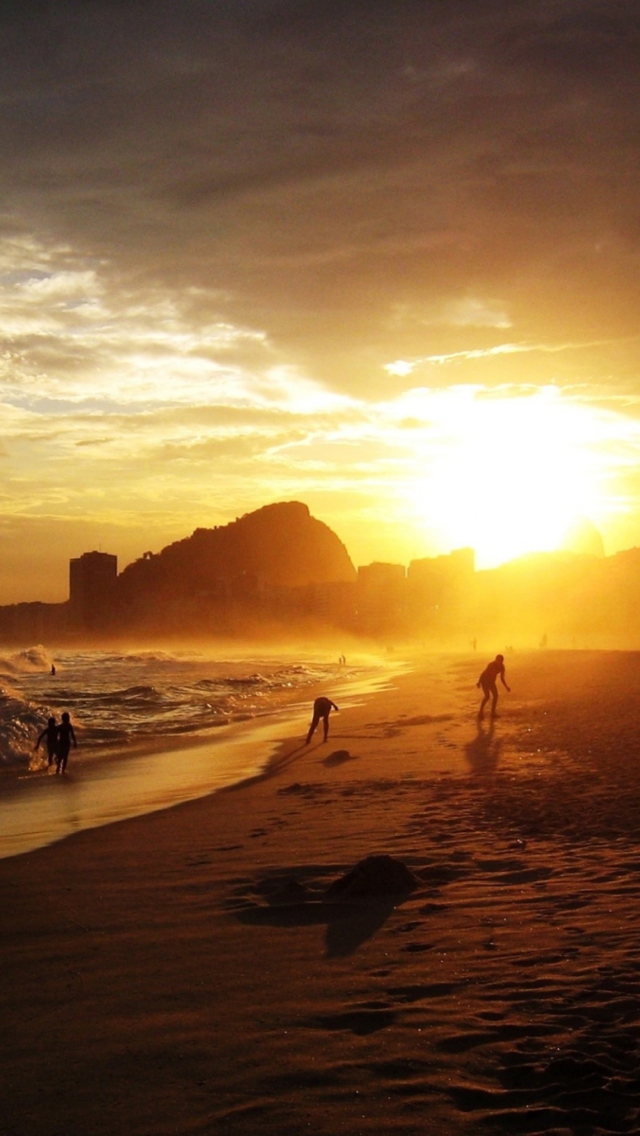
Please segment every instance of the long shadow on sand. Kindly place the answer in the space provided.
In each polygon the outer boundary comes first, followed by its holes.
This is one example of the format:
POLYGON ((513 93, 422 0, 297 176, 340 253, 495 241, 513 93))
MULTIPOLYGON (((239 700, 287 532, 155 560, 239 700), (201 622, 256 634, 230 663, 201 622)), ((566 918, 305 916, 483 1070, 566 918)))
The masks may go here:
POLYGON ((496 772, 503 744, 503 739, 495 737, 495 723, 492 721, 487 728, 479 721, 475 738, 464 746, 464 751, 472 773, 479 776, 487 776, 496 772))
POLYGON ((399 903, 397 898, 386 897, 364 902, 339 902, 311 901, 291 904, 251 905, 234 913, 243 924, 291 927, 326 924, 326 958, 345 957, 352 954, 365 942, 381 928, 399 903))

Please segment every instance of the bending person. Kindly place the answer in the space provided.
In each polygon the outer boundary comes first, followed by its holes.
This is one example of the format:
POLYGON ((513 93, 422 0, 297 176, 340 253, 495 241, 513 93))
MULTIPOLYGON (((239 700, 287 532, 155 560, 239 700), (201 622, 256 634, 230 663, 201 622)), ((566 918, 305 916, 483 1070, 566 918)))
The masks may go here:
POLYGON ((491 697, 491 717, 497 717, 496 709, 498 700, 497 678, 499 678, 506 690, 511 691, 506 682, 504 660, 503 654, 498 654, 493 661, 489 663, 480 676, 476 686, 483 690, 483 698, 478 713, 478 718, 482 719, 484 715, 484 708, 491 697))
POLYGON ((324 741, 328 740, 327 739, 329 728, 329 716, 332 709, 338 712, 338 707, 329 698, 321 696, 315 699, 313 707, 313 716, 305 743, 309 744, 312 736, 321 719, 323 723, 324 741))

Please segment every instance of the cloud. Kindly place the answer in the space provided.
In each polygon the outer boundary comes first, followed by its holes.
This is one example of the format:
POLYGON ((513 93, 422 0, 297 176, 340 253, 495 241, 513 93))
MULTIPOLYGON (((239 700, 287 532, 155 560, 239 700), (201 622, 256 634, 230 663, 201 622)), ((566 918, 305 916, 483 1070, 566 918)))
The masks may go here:
MULTIPOLYGON (((322 345, 309 312, 324 311, 329 322, 337 293, 352 313, 355 336, 362 336, 359 289, 371 314, 386 320, 393 304, 456 303, 459 295, 501 294, 512 321, 523 316, 513 305, 514 290, 536 318, 552 323, 536 281, 565 287, 566 323, 578 318, 585 294, 584 268, 599 243, 603 269, 588 282, 594 310, 616 287, 615 266, 622 270, 622 249, 602 253, 602 240, 636 216, 630 142, 637 119, 637 69, 631 58, 638 27, 624 4, 605 15, 596 2, 532 3, 525 10, 494 3, 364 5, 347 1, 341 5, 254 3, 243 8, 187 2, 158 4, 153 22, 142 7, 67 4, 56 9, 56 57, 45 52, 51 27, 15 13, 4 41, 4 153, 12 156, 1 174, 6 224, 26 224, 93 257, 108 260, 133 279, 213 288, 225 293, 229 322, 262 329, 287 352, 294 344, 287 311, 291 309, 311 355, 322 345), (583 294, 571 299, 572 283, 583 294)), ((333 319, 334 336, 348 356, 358 348, 344 327, 333 319)))

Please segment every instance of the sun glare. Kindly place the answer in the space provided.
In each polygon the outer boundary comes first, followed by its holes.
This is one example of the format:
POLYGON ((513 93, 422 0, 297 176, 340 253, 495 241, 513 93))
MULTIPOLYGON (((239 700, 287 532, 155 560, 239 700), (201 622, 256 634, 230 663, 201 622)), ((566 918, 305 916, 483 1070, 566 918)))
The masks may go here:
POLYGON ((526 553, 558 549, 567 531, 582 516, 593 516, 597 509, 597 469, 593 450, 595 419, 588 407, 564 400, 558 388, 548 387, 526 396, 491 397, 467 387, 449 391, 433 419, 420 483, 415 495, 422 503, 423 514, 441 547, 451 549, 466 546, 475 548, 477 567, 491 567, 526 553))

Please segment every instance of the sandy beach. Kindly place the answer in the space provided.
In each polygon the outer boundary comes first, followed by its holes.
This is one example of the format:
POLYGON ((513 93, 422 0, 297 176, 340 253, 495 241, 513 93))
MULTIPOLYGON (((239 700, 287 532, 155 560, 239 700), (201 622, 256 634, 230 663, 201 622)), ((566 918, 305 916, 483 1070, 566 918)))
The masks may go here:
POLYGON ((425 656, 388 686, 332 716, 329 740, 288 737, 279 745, 268 774, 195 801, 74 835, 47 848, 0 861, 3 944, 2 1136, 165 1136, 169 1134, 384 1134, 549 1133, 562 1136, 640 1131, 640 978, 637 961, 640 927, 639 653, 539 651, 506 655, 511 694, 502 691, 497 722, 476 723, 478 670, 490 656, 425 656))

